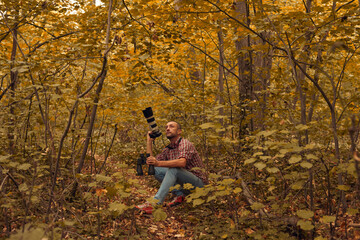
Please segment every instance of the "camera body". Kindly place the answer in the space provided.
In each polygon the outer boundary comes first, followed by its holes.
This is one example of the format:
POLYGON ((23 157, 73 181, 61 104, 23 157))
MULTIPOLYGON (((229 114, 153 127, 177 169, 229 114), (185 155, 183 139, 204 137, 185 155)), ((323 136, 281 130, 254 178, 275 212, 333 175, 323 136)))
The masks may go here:
MULTIPOLYGON (((140 154, 139 158, 137 160, 137 166, 136 170, 137 172, 137 176, 141 176, 144 175, 143 168, 142 170, 142 165, 145 165, 146 163, 146 158, 150 156, 150 154, 140 154)), ((154 165, 149 165, 148 170, 148 175, 155 175, 155 172, 154 165)))
POLYGON ((144 110, 142 110, 145 117, 151 129, 151 133, 149 134, 151 138, 156 138, 160 136, 162 134, 157 125, 155 119, 153 115, 153 112, 151 107, 149 107, 144 110))

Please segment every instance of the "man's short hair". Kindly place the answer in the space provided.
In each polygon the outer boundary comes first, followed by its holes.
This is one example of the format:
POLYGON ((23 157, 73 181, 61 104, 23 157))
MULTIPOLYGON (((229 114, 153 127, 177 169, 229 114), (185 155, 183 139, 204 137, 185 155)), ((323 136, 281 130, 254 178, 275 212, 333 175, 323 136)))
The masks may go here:
POLYGON ((179 122, 175 121, 173 121, 177 123, 178 127, 178 129, 182 129, 181 124, 179 122))
POLYGON ((182 129, 181 124, 179 122, 171 120, 170 122, 175 122, 177 124, 177 128, 180 129, 182 129))

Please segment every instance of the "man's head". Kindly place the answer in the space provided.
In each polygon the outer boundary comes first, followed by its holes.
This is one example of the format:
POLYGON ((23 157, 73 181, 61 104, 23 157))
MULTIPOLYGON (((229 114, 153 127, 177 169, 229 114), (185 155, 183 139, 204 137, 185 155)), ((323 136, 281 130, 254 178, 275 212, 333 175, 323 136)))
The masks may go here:
POLYGON ((166 124, 166 136, 169 140, 173 139, 177 139, 180 135, 182 131, 181 129, 181 125, 178 123, 174 121, 171 121, 166 124))

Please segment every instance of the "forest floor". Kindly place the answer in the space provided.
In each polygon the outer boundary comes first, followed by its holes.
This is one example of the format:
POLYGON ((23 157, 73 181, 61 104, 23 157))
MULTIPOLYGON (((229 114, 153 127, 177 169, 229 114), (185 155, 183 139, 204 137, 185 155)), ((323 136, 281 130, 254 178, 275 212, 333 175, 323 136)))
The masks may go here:
MULTIPOLYGON (((194 233, 193 227, 195 223, 194 222, 194 217, 189 216, 189 211, 191 207, 189 203, 183 202, 182 204, 172 207, 167 206, 167 203, 172 200, 170 193, 165 204, 161 208, 166 214, 166 219, 157 221, 153 214, 146 214, 146 213, 136 209, 134 209, 135 213, 135 222, 133 223, 137 229, 141 229, 145 230, 141 235, 146 235, 147 239, 180 239, 178 240, 187 239, 196 239, 193 237, 194 233)), ((142 204, 148 199, 153 197, 156 193, 158 188, 158 184, 154 178, 150 176, 132 176, 136 179, 138 179, 140 185, 144 186, 147 191, 142 194, 135 197, 134 201, 138 204, 142 204)))
MULTIPOLYGON (((123 215, 121 215, 113 221, 108 221, 111 226, 104 227, 101 236, 105 239, 114 239, 114 236, 121 236, 121 239, 152 239, 156 240, 171 239, 248 239, 277 239, 292 239, 309 239, 311 231, 302 232, 303 236, 298 236, 300 228, 288 229, 284 224, 279 223, 266 227, 259 216, 251 215, 244 216, 245 212, 252 211, 240 193, 233 203, 226 201, 222 204, 213 206, 209 208, 194 207, 192 202, 186 202, 174 207, 168 207, 165 203, 161 208, 161 220, 154 214, 147 214, 135 208, 130 209, 123 215), (240 220, 233 217, 237 215, 238 217, 243 216, 243 221, 238 221, 240 220), (279 231, 284 232, 282 236, 279 231)), ((150 199, 156 194, 157 190, 160 185, 153 176, 136 176, 135 171, 127 171, 127 179, 134 179, 137 183, 138 189, 133 188, 129 200, 125 205, 134 206, 141 204, 150 199)), ((347 216, 345 220, 340 216, 338 225, 334 234, 336 239, 360 239, 360 228, 350 228, 342 223, 357 223, 356 216, 352 217, 347 216)), ((330 236, 328 228, 324 224, 317 229, 315 236, 328 236, 325 238, 317 238, 320 239, 326 239, 330 236)), ((167 203, 172 200, 171 194, 164 200, 167 203)), ((108 199, 107 201, 116 201, 108 199)))
MULTIPOLYGON (((195 204, 195 200, 189 200, 175 207, 161 206, 156 209, 153 214, 147 214, 135 208, 135 206, 144 203, 155 195, 160 184, 153 176, 136 176, 136 171, 131 167, 120 164, 115 160, 109 162, 108 174, 91 174, 92 171, 87 168, 83 169, 87 176, 95 177, 96 181, 83 181, 83 185, 79 187, 83 195, 78 201, 72 202, 64 201, 61 210, 55 213, 62 216, 54 225, 48 225, 49 229, 56 225, 61 231, 62 239, 149 239, 158 240, 177 239, 181 240, 204 239, 311 239, 319 240, 330 239, 360 239, 360 229, 359 220, 360 214, 339 214, 335 227, 324 221, 326 214, 319 209, 315 210, 315 231, 302 231, 296 222, 291 227, 281 219, 288 216, 296 216, 297 212, 293 210, 268 219, 263 218, 247 204, 246 200, 241 191, 236 191, 237 187, 232 188, 231 195, 224 190, 225 186, 220 183, 233 179, 213 180, 208 187, 212 190, 205 200, 199 204, 195 204), (114 204, 119 208, 112 211, 114 204), (208 200, 216 196, 216 200, 208 200)), ((21 228, 22 221, 14 222, 13 231, 21 228)), ((262 207, 272 214, 276 214, 268 206, 262 207)), ((164 201, 168 204, 172 199, 171 193, 164 201)), ((6 233, 4 228, 0 239, 6 239, 6 233)), ((295 205, 291 204, 289 210, 295 205)), ((34 214, 33 219, 38 218, 34 214)), ((233 185, 238 184, 236 180, 233 185)), ((14 237, 10 239, 21 239, 14 237)))

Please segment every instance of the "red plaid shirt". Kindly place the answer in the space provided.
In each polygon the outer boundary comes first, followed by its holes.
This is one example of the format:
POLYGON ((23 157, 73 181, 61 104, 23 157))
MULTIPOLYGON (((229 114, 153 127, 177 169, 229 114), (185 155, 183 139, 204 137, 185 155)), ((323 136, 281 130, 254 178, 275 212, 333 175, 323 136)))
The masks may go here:
POLYGON ((166 147, 161 153, 156 156, 156 159, 160 161, 172 160, 182 158, 186 158, 186 164, 185 169, 191 172, 202 180, 204 184, 208 184, 207 178, 205 172, 205 168, 203 163, 197 151, 192 143, 186 139, 179 138, 175 144, 171 144, 166 147), (196 167, 203 169, 201 170, 197 169, 193 170, 191 169, 196 167))

